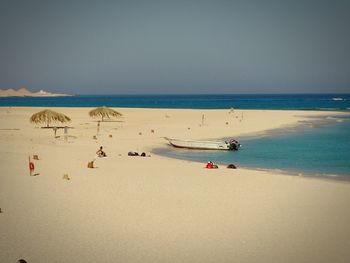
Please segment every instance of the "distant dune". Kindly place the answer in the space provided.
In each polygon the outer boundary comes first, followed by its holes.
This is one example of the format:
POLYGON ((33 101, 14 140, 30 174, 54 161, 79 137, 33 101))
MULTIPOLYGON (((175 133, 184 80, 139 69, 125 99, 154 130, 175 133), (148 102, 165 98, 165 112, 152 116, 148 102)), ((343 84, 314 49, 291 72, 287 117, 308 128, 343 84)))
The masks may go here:
POLYGON ((52 93, 41 90, 37 92, 32 92, 25 88, 21 88, 17 90, 11 89, 0 89, 0 97, 12 97, 10 96, 23 97, 27 96, 36 97, 46 97, 65 96, 72 96, 68 94, 52 93))

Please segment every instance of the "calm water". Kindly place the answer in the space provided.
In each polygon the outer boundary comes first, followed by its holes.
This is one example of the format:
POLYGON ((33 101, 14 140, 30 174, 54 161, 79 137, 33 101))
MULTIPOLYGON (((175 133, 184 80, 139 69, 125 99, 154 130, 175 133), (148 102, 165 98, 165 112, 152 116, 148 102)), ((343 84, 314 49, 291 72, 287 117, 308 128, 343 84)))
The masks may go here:
MULTIPOLYGON (((177 158, 186 158, 205 162, 209 160, 224 164, 234 163, 240 166, 285 170, 290 172, 307 173, 324 176, 332 174, 350 178, 350 118, 333 119, 329 118, 301 124, 297 131, 273 131, 271 136, 248 138, 238 138, 243 145, 242 149, 236 152, 200 151, 190 151, 175 149, 169 147, 155 152, 177 158)), ((6 98, 0 98, 0 106, 29 106, 52 107, 93 107, 103 105, 113 107, 170 108, 215 109, 227 109, 231 108, 250 109, 315 110, 334 110, 350 112, 350 94, 320 94, 314 95, 308 94, 290 95, 285 95, 120 95, 100 95, 44 98, 27 97, 21 98, 12 97, 6 98)))
POLYGON ((302 123, 299 127, 291 129, 283 129, 272 131, 263 136, 259 136, 251 138, 236 138, 242 143, 243 147, 238 151, 198 151, 172 148, 171 146, 164 149, 156 149, 155 153, 162 154, 170 157, 200 161, 204 163, 210 160, 222 164, 226 164, 233 163, 239 166, 268 169, 279 169, 294 173, 301 173, 313 176, 336 176, 340 179, 350 179, 350 117, 340 117, 338 118, 326 118, 319 120, 302 123))
POLYGON ((337 110, 350 111, 350 94, 312 94, 275 95, 270 95, 118 95, 100 95, 44 98, 32 97, 28 97, 20 98, 16 97, 0 98, 0 106, 17 106, 70 107, 93 107, 102 106, 119 107, 164 108, 218 109, 240 108, 243 109, 290 109, 337 110))

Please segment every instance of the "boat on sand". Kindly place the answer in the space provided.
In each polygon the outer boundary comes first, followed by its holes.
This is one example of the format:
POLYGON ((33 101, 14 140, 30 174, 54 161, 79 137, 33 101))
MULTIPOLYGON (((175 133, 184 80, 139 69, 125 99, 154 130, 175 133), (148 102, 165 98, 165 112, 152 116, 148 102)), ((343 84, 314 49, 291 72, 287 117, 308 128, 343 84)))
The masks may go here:
POLYGON ((171 139, 173 138, 164 137, 171 145, 177 148, 197 149, 200 150, 237 150, 240 148, 241 144, 237 141, 233 139, 232 139, 228 141, 205 141, 189 140, 171 139))

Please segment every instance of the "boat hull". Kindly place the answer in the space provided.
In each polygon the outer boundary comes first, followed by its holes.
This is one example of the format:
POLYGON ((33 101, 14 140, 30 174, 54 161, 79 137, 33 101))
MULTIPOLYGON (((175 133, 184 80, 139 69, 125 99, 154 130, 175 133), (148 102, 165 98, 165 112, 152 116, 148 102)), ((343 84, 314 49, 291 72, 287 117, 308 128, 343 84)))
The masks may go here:
POLYGON ((167 139, 172 146, 178 148, 192 149, 199 150, 237 150, 240 146, 240 144, 236 141, 226 142, 206 141, 197 141, 181 140, 165 138, 166 139, 167 139))

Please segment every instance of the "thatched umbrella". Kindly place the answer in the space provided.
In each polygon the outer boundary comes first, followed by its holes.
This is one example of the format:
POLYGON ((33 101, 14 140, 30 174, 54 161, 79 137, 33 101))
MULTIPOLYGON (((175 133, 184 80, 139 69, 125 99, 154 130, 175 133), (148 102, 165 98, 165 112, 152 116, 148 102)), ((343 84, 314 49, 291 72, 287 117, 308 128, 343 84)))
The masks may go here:
POLYGON ((60 123, 70 122, 71 120, 69 117, 61 113, 56 112, 48 109, 41 111, 32 115, 30 119, 30 122, 37 124, 40 123, 45 123, 49 128, 49 124, 52 122, 62 122, 60 123))
POLYGON ((122 116, 122 114, 110 108, 103 106, 104 107, 99 107, 90 111, 89 113, 90 117, 101 117, 103 122, 105 117, 109 118, 110 120, 110 117, 117 117, 122 116))

